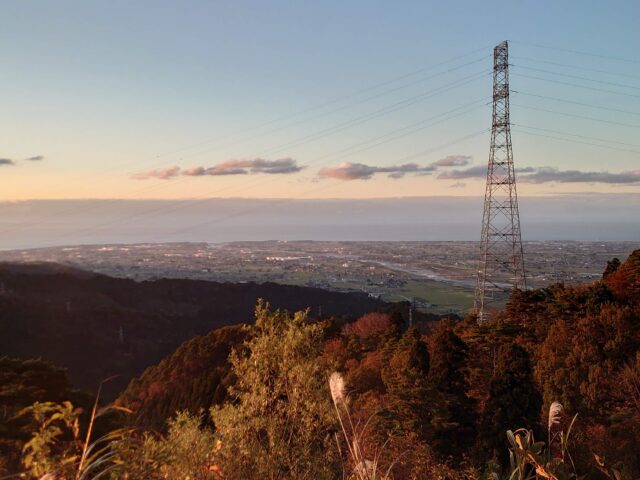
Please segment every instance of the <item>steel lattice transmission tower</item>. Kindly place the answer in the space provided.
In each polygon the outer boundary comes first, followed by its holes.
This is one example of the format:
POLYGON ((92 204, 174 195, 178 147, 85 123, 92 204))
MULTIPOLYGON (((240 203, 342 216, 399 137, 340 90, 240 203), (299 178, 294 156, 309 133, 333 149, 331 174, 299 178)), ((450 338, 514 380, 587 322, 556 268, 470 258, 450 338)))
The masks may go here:
POLYGON ((478 323, 483 324, 489 319, 491 307, 498 293, 507 291, 511 288, 526 289, 526 283, 517 196, 510 127, 509 100, 508 44, 505 40, 494 48, 492 130, 490 151, 488 165, 479 259, 475 292, 474 306, 478 317, 478 323))

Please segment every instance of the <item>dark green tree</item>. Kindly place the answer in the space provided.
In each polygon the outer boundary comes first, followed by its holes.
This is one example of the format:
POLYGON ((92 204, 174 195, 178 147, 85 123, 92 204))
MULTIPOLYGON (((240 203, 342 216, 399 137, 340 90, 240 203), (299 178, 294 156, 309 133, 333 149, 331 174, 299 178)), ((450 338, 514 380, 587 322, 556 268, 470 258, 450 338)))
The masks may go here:
POLYGON ((76 404, 85 407, 90 405, 91 397, 72 388, 65 371, 39 359, 24 359, 4 357, 0 357, 0 474, 4 474, 16 468, 20 460, 20 454, 23 446, 33 432, 26 418, 18 415, 20 411, 36 402, 45 402, 50 401, 59 402, 70 400, 76 404))
POLYGON ((475 423, 477 419, 476 408, 476 401, 467 395, 469 388, 467 377, 468 361, 468 347, 454 332, 451 324, 447 321, 442 321, 430 337, 430 359, 429 380, 437 392, 438 404, 435 410, 434 427, 434 438, 431 443, 435 450, 442 454, 458 456, 474 443, 476 430, 475 423))
POLYGON ((605 269, 603 273, 602 278, 605 279, 616 271, 618 270, 618 269, 621 265, 621 261, 616 257, 614 257, 614 258, 608 261, 605 269))
POLYGON ((542 399, 540 394, 535 386, 529 354, 525 349, 516 344, 501 346, 498 355, 495 373, 490 385, 489 395, 482 416, 479 434, 479 440, 480 456, 487 458, 495 458, 505 465, 508 459, 506 431, 522 428, 537 430, 537 422, 541 411, 542 399))

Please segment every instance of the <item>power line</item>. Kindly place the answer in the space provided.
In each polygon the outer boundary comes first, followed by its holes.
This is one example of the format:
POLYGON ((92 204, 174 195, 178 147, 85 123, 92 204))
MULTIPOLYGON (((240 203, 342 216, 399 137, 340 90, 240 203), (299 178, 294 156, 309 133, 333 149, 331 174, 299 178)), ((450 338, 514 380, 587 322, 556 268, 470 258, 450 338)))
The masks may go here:
POLYGON ((640 98, 640 95, 636 95, 628 93, 604 89, 582 85, 577 84, 569 82, 565 82, 557 80, 549 79, 541 77, 533 76, 515 72, 511 74, 521 77, 538 80, 552 83, 565 85, 589 90, 607 93, 624 96, 636 98, 640 98))
POLYGON ((548 46, 524 41, 512 40, 510 42, 531 46, 537 48, 558 51, 593 57, 606 59, 616 61, 636 64, 640 64, 640 60, 613 56, 590 52, 586 52, 577 50, 568 49, 560 47, 554 46, 548 46))
POLYGON ((515 67, 547 74, 556 75, 568 78, 576 79, 590 82, 619 87, 632 89, 636 90, 640 90, 640 87, 632 85, 616 83, 617 82, 610 82, 601 80, 593 79, 581 76, 550 71, 533 67, 529 67, 521 65, 512 65, 515 67))
MULTIPOLYGON (((492 45, 485 45, 485 46, 431 65, 426 66, 359 90, 354 92, 331 99, 293 113, 267 121, 255 126, 243 129, 226 136, 226 138, 237 136, 251 131, 258 130, 267 126, 289 120, 326 107, 361 95, 415 76, 470 56, 479 52, 489 49, 492 45)), ((359 101, 351 105, 358 104, 418 83, 434 77, 432 76, 412 82, 359 101)), ((194 148, 203 145, 217 141, 209 139, 174 150, 165 155, 170 155, 194 148)), ((444 74, 480 61, 488 57, 486 55, 481 58, 444 71, 444 74)), ((334 110, 320 115, 334 113, 334 110)), ((339 107, 337 111, 344 107, 339 107)))
POLYGON ((598 69, 570 64, 545 60, 537 59, 529 57, 523 56, 515 56, 516 60, 522 60, 556 66, 578 70, 580 70, 598 73, 614 76, 618 76, 623 77, 640 80, 640 76, 624 73, 598 69))
POLYGON ((411 134, 431 126, 436 125, 443 122, 439 122, 427 123, 433 120, 450 114, 456 111, 462 110, 462 112, 450 117, 444 119, 443 121, 449 120, 471 112, 483 106, 487 105, 487 99, 483 98, 456 108, 444 113, 395 130, 376 138, 356 144, 346 149, 337 151, 318 158, 315 160, 323 160, 331 157, 340 156, 344 154, 351 155, 362 152, 397 139, 411 134), (371 145, 365 146, 375 140, 380 140, 384 138, 386 139, 371 145), (357 148, 364 145, 364 148, 357 148), (476 105, 481 102, 481 105, 476 105))
MULTIPOLYGON (((421 68, 367 88, 330 100, 286 116, 271 120, 256 126, 245 129, 225 137, 233 137, 277 123, 298 117, 310 112, 315 111, 342 101, 357 97, 363 94, 437 68, 487 49, 490 45, 486 46, 435 64, 421 68)), ((241 137, 242 142, 283 130, 292 126, 320 118, 381 97, 445 74, 453 72, 485 60, 489 56, 485 55, 481 57, 416 80, 375 94, 311 117, 292 122, 247 138, 241 137)), ((155 155, 148 160, 152 161, 223 139, 216 139, 196 143, 167 152, 155 155)), ((100 175, 137 163, 138 159, 119 164, 99 172, 100 175)), ((206 149, 191 155, 193 156, 213 150, 227 147, 239 143, 240 139, 230 144, 219 145, 210 149, 206 149)), ((153 190, 159 187, 155 185, 135 190, 133 192, 153 190)), ((86 177, 78 176, 71 180, 76 181, 86 177)), ((66 188, 59 191, 66 192, 66 188)))
POLYGON ((445 147, 460 143, 468 139, 490 132, 490 129, 485 128, 481 130, 465 136, 457 138, 447 143, 441 144, 436 147, 432 147, 421 151, 420 152, 402 157, 396 160, 396 162, 403 162, 417 158, 427 154, 445 147))
MULTIPOLYGON (((604 138, 594 137, 586 135, 580 135, 576 133, 565 132, 558 130, 553 130, 548 128, 534 127, 527 125, 512 123, 512 125, 522 128, 528 128, 532 130, 537 130, 543 132, 554 133, 558 135, 565 135, 570 137, 581 138, 587 140, 591 140, 599 142, 608 143, 614 143, 617 145, 622 145, 628 147, 632 147, 640 149, 640 145, 634 143, 620 142, 615 140, 611 140, 604 138)), ((610 147, 606 145, 602 145, 602 147, 612 148, 617 149, 617 147, 610 147)), ((635 152, 635 150, 624 150, 626 151, 635 152)))
MULTIPOLYGON (((222 217, 197 223, 197 224, 170 232, 166 236, 174 236, 180 233, 191 230, 198 227, 215 223, 219 223, 223 221, 260 210, 272 206, 273 202, 266 204, 222 217)), ((419 153, 433 152, 437 150, 466 140, 488 131, 487 129, 483 129, 482 131, 467 135, 442 144, 419 153)), ((298 198, 286 198, 276 203, 278 204, 284 204, 300 199, 298 198)), ((314 193, 318 190, 324 190, 324 188, 317 189, 312 189, 305 192, 301 195, 306 195, 309 193, 314 193)), ((338 181, 327 186, 332 187, 344 183, 344 181, 338 181)), ((397 163, 407 159, 407 157, 400 158, 393 163, 397 163)))
MULTIPOLYGON (((484 105, 478 105, 468 109, 480 101, 485 102, 486 98, 453 109, 407 126, 400 128, 381 136, 375 137, 365 142, 361 142, 347 149, 330 154, 329 156, 345 153, 349 150, 380 139, 385 138, 385 140, 349 153, 351 155, 380 145, 435 125, 440 124, 448 120, 453 119, 477 109, 484 105), (431 120, 435 120, 445 116, 446 118, 439 121, 428 123, 431 120), (454 115, 447 117, 447 115, 462 110, 462 111, 454 115)), ((67 234, 60 237, 61 239, 74 237, 80 235, 85 235, 104 228, 119 224, 169 211, 174 211, 210 200, 212 194, 230 189, 228 188, 212 192, 206 197, 195 199, 186 199, 174 202, 168 206, 164 206, 145 211, 132 215, 117 219, 85 229, 67 234)), ((251 188, 266 183, 269 179, 261 181, 257 181, 247 187, 251 188)), ((306 163, 309 165, 314 163, 327 157, 323 156, 306 163)))
POLYGON ((288 143, 282 144, 251 156, 260 156, 272 154, 279 151, 306 143, 309 141, 314 141, 350 127, 361 124, 368 121, 386 114, 394 112, 414 105, 424 100, 448 91, 468 84, 474 81, 485 77, 491 71, 483 71, 463 78, 457 81, 409 98, 367 114, 361 116, 351 120, 303 137, 288 143))
POLYGON ((597 118, 574 114, 552 110, 536 107, 518 104, 518 107, 550 113, 565 116, 593 121, 610 124, 639 129, 640 125, 629 124, 620 122, 606 120, 597 118))
MULTIPOLYGON (((388 113, 391 113, 410 106, 433 96, 462 86, 484 77, 486 73, 482 72, 470 75, 452 83, 445 84, 417 95, 364 115, 330 128, 308 135, 288 144, 279 145, 264 152, 254 153, 249 157, 259 156, 269 153, 274 153, 287 147, 297 146, 326 137, 333 134, 363 123, 388 113)), ((135 192, 152 190, 167 186, 161 184, 157 184, 140 189, 136 189, 135 192)), ((186 181, 187 177, 173 180, 172 185, 186 181)), ((3 229, 4 232, 15 230, 20 225, 15 225, 8 229, 3 229)), ((70 213, 76 210, 75 208, 68 211, 61 212, 61 214, 70 213)), ((96 208, 100 208, 106 205, 96 205, 96 208)), ((118 201, 113 199, 112 203, 118 201)))
MULTIPOLYGON (((320 118, 345 110, 349 108, 381 97, 400 90, 437 77, 460 69, 484 60, 488 57, 485 56, 456 67, 437 73, 410 83, 399 86, 365 98, 323 113, 304 119, 304 122, 320 118)), ((281 131, 298 124, 301 122, 293 122, 295 123, 286 124, 250 137, 241 139, 243 141, 250 140, 281 131)), ((205 149, 182 158, 191 158, 213 150, 217 150, 238 144, 240 141, 215 147, 212 149, 205 149)), ((473 77, 471 76, 465 78, 473 77)))
POLYGON ((573 137, 580 138, 608 143, 613 143, 626 146, 635 147, 640 149, 640 145, 623 142, 607 139, 598 138, 598 137, 587 136, 566 132, 561 131, 530 126, 519 124, 512 123, 514 126, 553 133, 565 135, 573 137))
POLYGON ((511 90, 512 93, 534 97, 544 99, 551 100, 559 102, 571 104, 593 108, 602 110, 631 115, 635 115, 640 116, 640 112, 634 112, 626 110, 619 109, 581 102, 574 101, 557 97, 553 97, 529 93, 518 90, 511 90))
POLYGON ((560 137, 549 135, 530 132, 523 130, 520 127, 516 129, 518 132, 539 137, 547 138, 562 141, 571 143, 587 145, 612 150, 628 152, 640 154, 640 150, 635 150, 625 149, 603 145, 594 143, 568 139, 560 137))

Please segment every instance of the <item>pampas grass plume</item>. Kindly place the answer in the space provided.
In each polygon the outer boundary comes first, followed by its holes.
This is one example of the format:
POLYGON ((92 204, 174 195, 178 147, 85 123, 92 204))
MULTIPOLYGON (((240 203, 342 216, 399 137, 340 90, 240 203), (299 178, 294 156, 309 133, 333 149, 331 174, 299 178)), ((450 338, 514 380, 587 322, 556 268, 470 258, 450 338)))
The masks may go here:
POLYGON ((554 401, 551 405, 549 410, 549 414, 548 425, 549 431, 555 425, 560 423, 560 419, 563 413, 563 407, 561 403, 554 401))
POLYGON ((333 372, 329 379, 329 383, 332 399, 335 405, 337 405, 340 403, 345 403, 345 383, 343 378, 341 374, 337 372, 333 372))

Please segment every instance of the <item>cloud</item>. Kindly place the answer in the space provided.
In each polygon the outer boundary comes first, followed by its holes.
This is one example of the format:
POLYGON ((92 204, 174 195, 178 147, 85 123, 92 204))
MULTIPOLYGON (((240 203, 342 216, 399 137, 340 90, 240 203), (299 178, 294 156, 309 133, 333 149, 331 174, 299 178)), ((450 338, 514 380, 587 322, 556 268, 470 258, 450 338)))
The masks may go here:
POLYGON ((182 171, 182 175, 191 176, 204 176, 208 175, 213 176, 236 175, 243 175, 248 173, 247 169, 241 168, 234 168, 230 166, 226 166, 222 167, 218 166, 210 167, 206 168, 201 166, 197 166, 182 171))
POLYGON ((438 169, 455 166, 464 166, 472 163, 473 157, 464 155, 450 155, 429 164, 425 166, 421 166, 415 163, 411 163, 381 167, 373 166, 361 163, 344 162, 334 167, 326 167, 321 169, 318 173, 319 177, 330 178, 334 178, 342 180, 369 180, 376 174, 388 174, 388 178, 397 179, 403 178, 406 174, 425 175, 430 175, 438 169))
POLYGON ((365 164, 359 163, 344 162, 335 167, 328 167, 322 168, 319 172, 319 177, 334 178, 342 180, 368 180, 378 173, 387 173, 390 178, 398 179, 403 177, 406 173, 429 173, 435 170, 433 166, 421 167, 414 163, 393 166, 381 167, 370 166, 365 164))
POLYGON ((458 170, 454 169, 454 170, 445 171, 441 173, 437 176, 438 179, 451 180, 477 178, 481 178, 486 177, 487 173, 487 166, 483 165, 477 165, 466 169, 458 170))
POLYGON ((263 174, 284 174, 297 173, 305 167, 298 165, 296 161, 290 158, 271 160, 256 158, 257 159, 235 160, 229 160, 210 167, 196 166, 186 169, 182 169, 178 166, 138 173, 132 175, 132 179, 144 180, 152 178, 165 179, 171 179, 179 175, 190 176, 225 176, 230 175, 263 174))
POLYGON ((212 176, 254 174, 285 174, 296 173, 302 170, 304 167, 298 165, 294 159, 287 158, 272 160, 268 160, 260 158, 255 159, 235 160, 231 160, 220 163, 211 167, 193 167, 182 172, 183 175, 192 176, 203 176, 208 175, 212 176))
MULTIPOLYGON (((558 183, 594 183, 617 184, 635 184, 640 183, 640 170, 617 173, 613 173, 605 171, 598 172, 573 170, 563 170, 553 167, 523 167, 515 169, 518 182, 538 184, 557 182, 558 183)), ((445 171, 439 174, 436 178, 444 180, 461 179, 486 178, 487 170, 487 166, 475 166, 466 169, 445 171)))
POLYGON ((449 188, 462 188, 466 187, 466 183, 462 182, 457 182, 455 183, 450 185, 449 188))
POLYGON ((0 166, 5 165, 15 165, 15 163, 13 160, 5 158, 0 158, 0 166))
POLYGON ((471 162, 472 164, 473 157, 464 155, 451 155, 431 163, 431 166, 438 167, 457 167, 469 165, 471 162))
POLYGON ((24 160, 31 161, 40 161, 44 159, 44 156, 42 155, 38 155, 30 157, 29 157, 24 160))
POLYGON ((640 170, 630 171, 618 173, 613 173, 605 171, 597 172, 573 170, 562 170, 552 167, 542 167, 536 169, 530 174, 520 176, 519 179, 524 182, 537 184, 550 182, 567 183, 595 183, 618 184, 635 184, 640 183, 640 170))
POLYGON ((166 180, 173 178, 180 174, 180 167, 174 166, 169 168, 152 170, 150 171, 137 173, 132 175, 131 178, 138 180, 145 180, 153 178, 161 179, 166 180))

